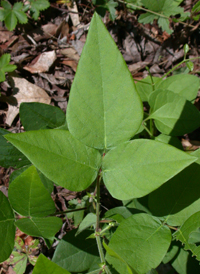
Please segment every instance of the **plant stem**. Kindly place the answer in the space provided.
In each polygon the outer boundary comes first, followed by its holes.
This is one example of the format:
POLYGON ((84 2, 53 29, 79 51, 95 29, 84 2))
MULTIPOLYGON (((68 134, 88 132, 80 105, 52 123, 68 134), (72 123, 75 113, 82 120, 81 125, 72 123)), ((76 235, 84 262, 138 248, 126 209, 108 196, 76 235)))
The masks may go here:
POLYGON ((148 133, 151 139, 154 139, 154 137, 152 133, 144 124, 144 122, 148 119, 145 119, 142 123, 142 125, 144 128, 148 133))
POLYGON ((101 237, 99 231, 100 215, 100 183, 101 179, 100 174, 97 178, 96 191, 97 198, 95 199, 97 200, 96 205, 96 224, 95 235, 97 243, 97 245, 101 261, 101 263, 105 263, 105 259, 102 245, 101 241, 101 237))
MULTIPOLYGON (((152 91, 155 91, 155 84, 151 73, 149 67, 146 67, 147 70, 149 74, 151 82, 152 87, 152 91)), ((154 135, 154 126, 153 121, 154 120, 150 119, 150 131, 151 133, 150 138, 153 139, 154 135)), ((151 113, 151 108, 150 110, 150 115, 151 113)))
POLYGON ((96 191, 96 198, 97 196, 96 201, 97 199, 96 206, 96 215, 97 219, 96 224, 96 229, 97 235, 99 231, 99 227, 100 211, 100 183, 101 179, 100 174, 97 178, 96 191))
MULTIPOLYGON (((200 59, 200 57, 193 57, 195 58, 185 59, 175 66, 160 78, 159 81, 167 76, 182 64, 186 62, 198 59, 200 59)), ((157 83, 156 81, 155 85, 157 83)))
MULTIPOLYGON (((101 263, 105 264, 105 258, 103 249, 101 239, 100 230, 99 232, 100 216, 100 184, 101 178, 100 174, 97 178, 96 191, 96 210, 96 218, 97 216, 96 224, 95 235, 98 249, 100 257, 101 263)), ((104 265, 103 269, 104 269, 107 274, 111 274, 110 270, 109 270, 108 266, 104 265)))

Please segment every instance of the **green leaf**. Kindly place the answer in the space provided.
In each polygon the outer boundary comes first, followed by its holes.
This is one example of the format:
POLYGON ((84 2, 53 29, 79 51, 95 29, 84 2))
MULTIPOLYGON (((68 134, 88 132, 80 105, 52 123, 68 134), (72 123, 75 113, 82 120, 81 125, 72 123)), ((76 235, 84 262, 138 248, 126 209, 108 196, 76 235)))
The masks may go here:
POLYGON ((8 30, 13 31, 17 24, 17 18, 14 13, 13 11, 9 11, 11 12, 6 16, 5 20, 5 24, 8 30))
POLYGON ((13 181, 9 188, 8 194, 10 202, 12 206, 16 212, 23 216, 40 217, 44 217, 50 214, 55 213, 56 209, 53 201, 49 193, 42 183, 35 167, 32 166, 27 169, 13 181))
POLYGON ((85 218, 84 218, 80 224, 78 229, 76 233, 76 236, 83 231, 91 226, 95 225, 96 223, 96 218, 97 220, 96 214, 92 213, 88 213, 85 218))
POLYGON ((190 233, 188 242, 193 244, 197 244, 198 243, 199 245, 200 241, 200 227, 199 227, 196 229, 197 230, 190 233))
POLYGON ((155 19, 158 19, 158 23, 161 28, 166 31, 170 34, 173 32, 171 31, 173 30, 169 29, 169 19, 165 17, 168 17, 179 14, 182 16, 184 16, 184 9, 180 7, 177 6, 177 4, 174 4, 174 1, 168 0, 158 0, 160 1, 154 0, 150 0, 152 1, 146 0, 142 0, 143 5, 149 10, 155 12, 156 14, 148 12, 144 14, 140 15, 139 19, 137 20, 141 23, 153 23, 154 18, 155 19))
POLYGON ((40 130, 17 134, 11 134, 4 136, 8 140, 27 156, 30 160, 47 178, 60 185, 72 191, 80 191, 86 189, 96 178, 101 162, 101 156, 98 151, 86 146, 71 136, 69 132, 65 130, 40 130))
POLYGON ((33 274, 45 274, 43 273, 50 274, 69 274, 71 273, 67 271, 51 261, 42 254, 41 253, 37 260, 36 264, 32 273, 33 274))
POLYGON ((155 124, 157 128, 161 133, 173 136, 180 136, 193 131, 200 126, 200 116, 199 112, 195 106, 183 97, 171 91, 167 90, 156 89, 150 96, 149 99, 149 103, 151 107, 152 111, 148 119, 155 119, 155 124))
POLYGON ((189 70, 189 71, 193 71, 194 67, 194 63, 192 62, 187 62, 186 65, 189 70))
MULTIPOLYGON (((121 223, 113 235, 109 244, 109 248, 115 252, 130 266, 135 269, 138 274, 142 274, 148 272, 150 268, 155 268, 159 265, 166 253, 169 247, 171 240, 171 233, 169 228, 162 225, 158 218, 153 217, 144 213, 140 214, 133 215, 121 223)), ((110 255, 106 254, 106 258, 109 263, 114 266, 113 256, 112 258, 110 255)), ((119 269, 115 269, 120 273, 122 273, 119 269)))
POLYGON ((147 12, 148 13, 141 14, 138 19, 138 22, 141 23, 145 24, 152 23, 153 23, 154 19, 158 19, 158 16, 155 15, 151 13, 147 12))
POLYGON ((0 263, 6 260, 10 255, 13 250, 14 246, 15 232, 14 220, 15 222, 13 211, 6 196, 0 191, 0 247, 1 245, 0 252, 0 263))
POLYGON ((118 5, 119 4, 113 1, 114 0, 109 0, 106 5, 106 6, 108 9, 110 13, 111 20, 113 20, 114 21, 117 16, 116 13, 116 9, 115 9, 118 5))
POLYGON ((164 32, 165 30, 168 34, 172 34, 173 32, 174 31, 169 28, 169 19, 167 18, 159 17, 158 22, 159 27, 161 27, 164 32))
POLYGON ((163 134, 158 135, 155 139, 157 141, 159 141, 173 146, 181 150, 183 150, 183 147, 180 140, 177 137, 165 135, 163 134))
POLYGON ((140 139, 126 142, 109 151, 103 159, 102 169, 104 182, 111 195, 116 198, 122 200, 141 197, 151 192, 174 176, 187 166, 193 162, 198 158, 190 156, 183 152, 169 145, 151 140, 140 139))
POLYGON ((15 272, 15 273, 19 274, 23 274, 25 272, 27 264, 27 255, 25 254, 20 254, 21 256, 21 260, 19 257, 20 261, 19 259, 18 261, 15 265, 13 269, 15 272))
POLYGON ((16 178, 28 168, 31 166, 29 165, 30 166, 25 166, 12 172, 12 174, 10 176, 9 180, 9 184, 11 184, 13 180, 14 182, 15 178, 16 178))
POLYGON ((9 55, 11 54, 3 54, 0 59, 0 68, 2 69, 9 64, 11 56, 9 55))
POLYGON ((53 201, 48 191, 42 183, 35 167, 32 166, 27 169, 13 181, 9 188, 8 193, 10 202, 15 211, 22 215, 28 218, 23 218, 16 221, 15 225, 21 229, 24 232, 29 235, 37 237, 50 238, 59 230, 62 225, 61 219, 54 217, 46 217, 47 215, 55 213, 56 209, 53 201))
POLYGON ((40 13, 40 11, 36 8, 38 7, 32 6, 31 6, 30 10, 32 17, 34 20, 38 20, 40 13))
POLYGON ((198 1, 192 8, 192 13, 195 13, 200 11, 200 1, 198 1))
MULTIPOLYGON (((146 78, 142 80, 137 82, 136 84, 136 88, 138 93, 139 94, 142 101, 145 102, 143 101, 148 101, 149 96, 153 91, 152 83, 151 81, 151 77, 149 76, 146 77, 146 78)), ((160 81, 162 80, 158 77, 152 77, 152 78, 155 84, 156 82, 157 84, 158 86, 159 81, 160 81)))
POLYGON ((187 74, 183 76, 184 75, 181 74, 177 75, 171 76, 162 81, 157 84, 157 88, 161 89, 165 89, 170 90, 182 96, 189 101, 194 102, 198 92, 200 82, 198 77, 197 77, 193 75, 187 74))
POLYGON ((39 176, 41 181, 46 189, 48 190, 49 194, 51 194, 53 190, 54 184, 54 183, 45 176, 41 171, 37 170, 37 172, 39 176))
POLYGON ((146 273, 148 274, 158 274, 158 273, 155 269, 151 269, 151 270, 146 273))
MULTIPOLYGON (((67 214, 68 219, 69 218, 72 218, 74 222, 74 226, 76 227, 80 224, 84 217, 84 210, 80 210, 82 211, 75 211, 67 214)), ((73 205, 72 208, 77 209, 85 207, 85 202, 83 199, 80 203, 76 200, 78 199, 75 199, 76 203, 76 204, 75 208, 73 205)), ((73 201, 72 199, 69 203, 73 201)))
POLYGON ((51 6, 50 5, 50 4, 48 0, 30 0, 31 6, 35 7, 36 8, 41 11, 46 9, 51 6))
POLYGON ((188 44, 185 44, 183 48, 184 50, 184 58, 186 58, 186 56, 190 49, 188 44))
POLYGON ((122 257, 121 257, 107 245, 105 244, 107 243, 103 242, 103 245, 108 255, 115 258, 119 260, 122 265, 124 265, 125 269, 126 270, 128 274, 137 274, 134 269, 131 268, 122 257))
POLYGON ((69 102, 67 110, 67 120, 69 129, 72 135, 87 145, 95 148, 102 149, 110 148, 121 142, 128 140, 136 133, 141 124, 143 116, 143 111, 141 102, 135 88, 134 82, 125 62, 115 43, 108 32, 99 16, 95 13, 92 19, 86 43, 82 52, 77 71, 71 90, 69 102))
POLYGON ((176 226, 180 226, 184 222, 193 214, 199 210, 200 206, 200 200, 199 195, 200 187, 198 178, 200 177, 200 150, 197 150, 191 154, 189 154, 199 158, 196 162, 192 164, 154 192, 150 194, 149 199, 149 205, 150 209, 155 216, 158 216, 166 219, 166 221, 169 225, 176 226))
POLYGON ((178 253, 174 259, 173 259, 171 263, 172 267, 177 271, 175 272, 182 274, 199 273, 200 271, 200 266, 198 261, 193 257, 192 257, 190 253, 186 251, 179 245, 179 249, 178 253))
POLYGON ((12 8, 11 4, 7 1, 2 0, 1 2, 1 6, 6 10, 11 10, 12 8))
POLYGON ((180 243, 176 241, 172 241, 169 249, 168 250, 168 251, 165 256, 162 262, 165 264, 169 263, 177 254, 179 252, 180 244, 180 243))
POLYGON ((26 131, 33 130, 43 129, 54 128, 62 126, 65 122, 65 115, 63 111, 60 108, 53 106, 41 103, 32 102, 30 103, 22 103, 20 106, 20 119, 24 128, 26 131))
POLYGON ((13 5, 13 9, 12 6, 6 1, 1 1, 2 7, 4 8, 3 11, 4 14, 2 14, 1 19, 5 20, 5 24, 6 26, 9 30, 13 30, 16 26, 18 22, 18 21, 22 24, 23 24, 27 23, 28 19, 27 20, 27 15, 22 11, 23 7, 24 7, 22 2, 18 2, 13 5))
POLYGON ((24 7, 22 2, 18 2, 14 4, 13 8, 13 12, 17 18, 20 24, 25 24, 29 21, 28 20, 27 16, 23 10, 23 6, 24 7))
POLYGON ((48 239, 50 239, 58 232, 62 225, 62 220, 56 217, 29 217, 31 218, 26 218, 18 219, 15 223, 16 226, 22 231, 26 234, 36 237, 42 237, 48 239))
POLYGON ((30 161, 17 149, 11 144, 7 142, 7 141, 4 137, 10 132, 4 129, 0 128, 0 152, 1 150, 0 157, 0 166, 7 168, 11 167, 15 168, 19 168, 30 164, 30 161))
POLYGON ((68 232, 59 243, 55 251, 52 261, 54 262, 65 269, 67 269, 71 272, 82 272, 88 270, 93 263, 97 263, 96 264, 100 263, 100 260, 96 243, 96 239, 88 239, 86 238, 90 236, 91 232, 92 231, 86 231, 86 230, 81 233, 76 237, 75 236, 76 232, 77 231, 73 230, 69 232, 68 232))
POLYGON ((133 214, 134 210, 135 209, 128 208, 124 206, 119 206, 121 207, 116 207, 111 209, 107 211, 106 212, 104 216, 106 218, 113 216, 111 215, 119 214, 125 218, 127 218, 131 216, 133 214))
POLYGON ((0 58, 0 82, 6 81, 5 80, 5 74, 6 72, 10 72, 16 69, 17 67, 15 65, 11 65, 9 64, 10 60, 10 56, 11 58, 10 54, 3 54, 0 58))
POLYGON ((174 237, 177 238, 175 239, 180 241, 184 244, 184 248, 185 250, 189 250, 191 251, 193 256, 196 256, 196 258, 199 262, 200 260, 200 246, 198 246, 194 243, 190 243, 190 237, 191 233, 197 230, 200 226, 200 211, 198 211, 187 219, 177 232, 174 233, 174 237))
POLYGON ((32 16, 34 20, 38 20, 38 18, 41 10, 42 11, 46 9, 50 6, 50 4, 48 0, 31 0, 30 2, 31 6, 30 10, 32 14, 32 16))

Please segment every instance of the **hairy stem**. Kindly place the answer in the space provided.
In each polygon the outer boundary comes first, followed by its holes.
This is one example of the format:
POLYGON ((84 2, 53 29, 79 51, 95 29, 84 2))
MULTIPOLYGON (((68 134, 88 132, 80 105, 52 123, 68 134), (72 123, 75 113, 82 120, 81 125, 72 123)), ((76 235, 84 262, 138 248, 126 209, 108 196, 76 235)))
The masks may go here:
POLYGON ((100 174, 97 178, 96 191, 96 218, 97 216, 96 224, 95 235, 98 249, 100 257, 101 263, 105 265, 103 267, 104 271, 108 274, 112 274, 111 273, 109 269, 107 265, 106 267, 105 261, 105 258, 103 249, 101 239, 99 224, 100 224, 100 187, 101 177, 100 174))

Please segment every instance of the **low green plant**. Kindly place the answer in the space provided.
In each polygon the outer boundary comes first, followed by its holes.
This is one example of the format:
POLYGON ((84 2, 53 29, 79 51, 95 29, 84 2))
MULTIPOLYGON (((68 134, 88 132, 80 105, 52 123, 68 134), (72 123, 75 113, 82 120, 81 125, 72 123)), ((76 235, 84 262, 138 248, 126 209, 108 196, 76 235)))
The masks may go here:
POLYGON ((5 80, 5 73, 7 72, 11 72, 15 70, 17 68, 16 65, 14 65, 10 64, 10 58, 11 58, 10 54, 3 54, 0 58, 0 82, 6 81, 5 80))
MULTIPOLYGON (((3 129, 2 134, 8 142, 5 147, 0 159, 1 166, 16 162, 17 167, 22 160, 26 163, 12 174, 8 191, 8 198, 0 191, 0 262, 6 260, 13 250, 16 226, 26 234, 44 239, 48 247, 52 245, 56 234, 62 226, 62 220, 58 216, 85 210, 85 215, 72 216, 78 228, 70 231, 59 241, 51 262, 41 253, 32 274, 49 273, 85 273, 92 274, 103 273, 134 274, 157 273, 156 268, 161 262, 166 263, 172 261, 172 265, 180 274, 187 273, 187 261, 189 253, 183 249, 191 250, 199 261, 199 230, 200 198, 199 194, 200 158, 200 150, 189 153, 184 152, 178 136, 194 131, 200 124, 200 113, 193 104, 199 88, 199 79, 195 76, 187 74, 158 78, 150 76, 135 84, 122 56, 98 15, 94 14, 86 41, 79 63, 76 75, 71 89, 65 122, 63 115, 56 107, 48 107, 38 104, 22 104, 20 111, 21 121, 28 125, 25 115, 32 116, 33 127, 27 128, 27 132, 16 134, 10 134, 3 129), (51 195, 54 183, 72 191, 87 191, 81 200, 72 200, 69 204, 72 209, 65 212, 57 212, 51 195), (104 201, 100 196, 100 189, 104 185, 112 196, 122 202, 120 206, 112 208, 103 212, 104 201), (147 112, 144 113, 142 101, 148 102, 147 112), (17 160, 12 150, 19 150, 17 160), (184 246, 178 245, 176 240, 182 242, 184 246), (178 269, 181 263, 182 270, 178 269)), ((198 261, 192 260, 193 265, 198 261)))
POLYGON ((12 6, 8 1, 4 0, 1 0, 1 5, 2 9, 0 9, 0 21, 4 21, 6 26, 8 30, 14 30, 17 24, 18 23, 22 24, 26 24, 28 21, 28 17, 26 13, 28 10, 30 15, 34 20, 38 20, 40 13, 40 11, 42 11, 46 9, 50 6, 50 4, 48 0, 30 0, 28 4, 23 5, 25 4, 22 2, 17 2, 12 6))
MULTIPOLYGON (((126 4, 127 8, 131 10, 140 10, 144 12, 138 18, 138 22, 143 24, 152 23, 156 20, 160 28, 170 34, 174 31, 170 28, 170 22, 178 22, 184 24, 185 19, 191 19, 198 22, 199 14, 198 15, 200 3, 196 3, 192 9, 192 12, 184 12, 183 8, 179 6, 183 0, 158 0, 160 1, 154 0, 150 1, 146 0, 119 0, 115 1, 111 0, 93 0, 93 3, 96 7, 96 11, 102 16, 104 16, 107 9, 110 13, 110 18, 115 21, 116 17, 116 8, 120 2, 121 3, 126 4), (176 18, 178 15, 178 19, 176 18)), ((189 25, 193 27, 195 26, 189 25)))
POLYGON ((33 266, 35 265, 37 260, 37 256, 34 255, 34 251, 35 252, 39 249, 38 244, 39 246, 39 240, 32 240, 32 242, 27 245, 25 243, 20 237, 16 237, 14 248, 14 250, 11 255, 9 259, 7 261, 8 264, 13 266, 13 270, 18 274, 22 274, 25 272, 27 264, 27 262, 31 263, 33 266))

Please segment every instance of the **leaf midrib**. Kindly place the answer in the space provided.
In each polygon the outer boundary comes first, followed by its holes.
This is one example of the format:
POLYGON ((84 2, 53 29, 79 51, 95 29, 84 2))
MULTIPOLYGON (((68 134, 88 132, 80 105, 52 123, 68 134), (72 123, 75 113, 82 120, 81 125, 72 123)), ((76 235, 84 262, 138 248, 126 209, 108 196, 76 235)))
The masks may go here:
MULTIPOLYGON (((78 161, 75 161, 75 160, 62 155, 55 153, 57 152, 50 151, 44 148, 42 148, 36 145, 28 143, 29 142, 22 141, 20 140, 21 143, 24 143, 28 145, 32 145, 31 146, 44 151, 55 155, 61 157, 65 159, 70 160, 81 165, 88 167, 95 170, 99 170, 98 169, 93 167, 89 165, 87 165, 78 161)), ((9 138, 10 140, 8 141, 13 140, 15 140, 20 141, 16 139, 9 138)), ((19 148, 19 149, 23 154, 23 149, 19 148)), ((30 157, 28 156, 24 155, 28 158, 30 157)))

